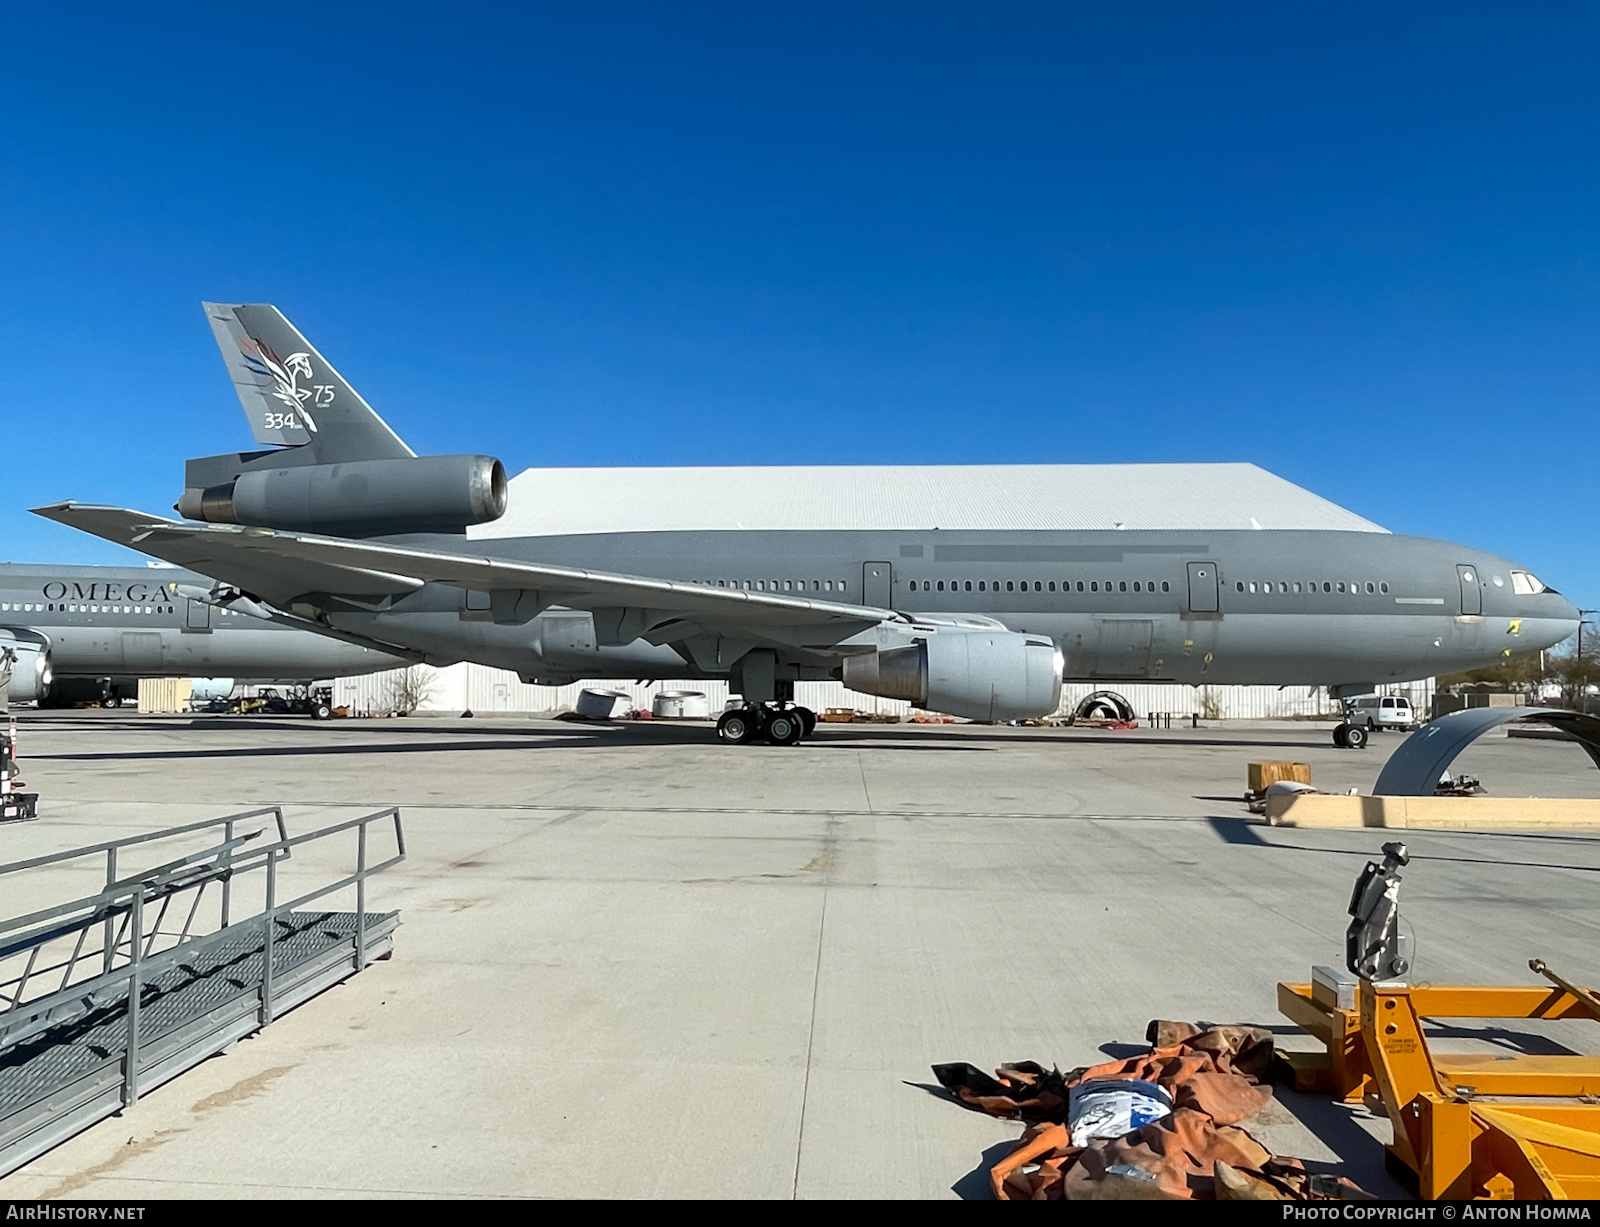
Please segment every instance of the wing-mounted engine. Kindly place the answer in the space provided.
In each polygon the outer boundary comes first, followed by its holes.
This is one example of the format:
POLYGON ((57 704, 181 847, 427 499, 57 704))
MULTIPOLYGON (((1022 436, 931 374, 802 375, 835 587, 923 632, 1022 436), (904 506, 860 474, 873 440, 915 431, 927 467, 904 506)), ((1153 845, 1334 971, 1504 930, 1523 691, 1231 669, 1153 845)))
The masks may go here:
POLYGON ((23 627, 0 627, 0 678, 4 678, 9 665, 8 699, 13 702, 35 702, 48 696, 53 679, 50 639, 42 633, 23 627))
POLYGON ((325 464, 285 464, 297 451, 214 457, 188 462, 185 490, 175 509, 191 520, 318 532, 349 538, 412 533, 462 533, 471 526, 492 521, 503 515, 507 504, 507 478, 501 461, 485 455, 428 456, 325 464))
POLYGON ((846 657, 841 674, 846 687, 865 693, 910 701, 916 707, 974 719, 999 721, 1033 718, 1051 714, 1059 705, 1064 663, 1062 654, 1050 638, 1022 633, 976 629, 942 628, 914 640, 910 645, 846 657))

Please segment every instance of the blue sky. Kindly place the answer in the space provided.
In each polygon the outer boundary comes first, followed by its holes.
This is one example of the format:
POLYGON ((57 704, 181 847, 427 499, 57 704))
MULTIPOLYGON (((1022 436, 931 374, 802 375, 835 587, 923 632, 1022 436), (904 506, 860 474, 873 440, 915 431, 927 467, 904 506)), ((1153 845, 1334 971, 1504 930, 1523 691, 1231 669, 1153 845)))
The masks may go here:
POLYGON ((25 513, 63 496, 165 511, 180 492, 182 459, 250 445, 198 303, 204 298, 277 303, 418 451, 492 451, 514 471, 528 465, 1252 460, 1395 530, 1460 540, 1517 557, 1586 606, 1600 606, 1600 548, 1593 517, 1600 323, 1600 77, 1593 68, 1600 13, 1593 5, 685 3, 31 6, 10 11, 0 60, 0 410, 7 446, 0 514, 0 558, 115 563, 128 554, 25 513))

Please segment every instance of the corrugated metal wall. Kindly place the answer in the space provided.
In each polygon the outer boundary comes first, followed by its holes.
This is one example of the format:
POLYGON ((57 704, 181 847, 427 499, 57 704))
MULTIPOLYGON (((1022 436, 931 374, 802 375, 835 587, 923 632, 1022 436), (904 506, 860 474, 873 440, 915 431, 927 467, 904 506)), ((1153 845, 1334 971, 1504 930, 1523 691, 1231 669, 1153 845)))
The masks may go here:
MULTIPOLYGON (((586 687, 626 692, 636 707, 648 709, 654 696, 664 690, 686 690, 704 693, 714 714, 720 711, 729 694, 726 682, 689 680, 637 683, 602 680, 555 687, 524 684, 514 673, 463 662, 440 670, 418 665, 414 671, 395 671, 335 681, 335 705, 347 705, 354 714, 380 714, 396 709, 399 677, 408 672, 421 680, 420 711, 457 713, 468 710, 481 714, 554 712, 574 708, 579 692, 586 687)), ((1190 686, 1118 683, 1102 686, 1076 682, 1063 687, 1062 711, 1069 711, 1096 689, 1112 689, 1128 700, 1141 720, 1148 714, 1167 712, 1186 717, 1194 712, 1217 718, 1279 719, 1331 713, 1338 708, 1322 690, 1308 687, 1220 686, 1198 690, 1190 686)), ((909 703, 853 692, 836 682, 803 682, 796 685, 796 702, 818 711, 831 707, 851 707, 861 711, 909 715, 909 703)), ((1425 716, 1434 687, 1432 678, 1417 682, 1380 688, 1380 693, 1404 696, 1425 716)))

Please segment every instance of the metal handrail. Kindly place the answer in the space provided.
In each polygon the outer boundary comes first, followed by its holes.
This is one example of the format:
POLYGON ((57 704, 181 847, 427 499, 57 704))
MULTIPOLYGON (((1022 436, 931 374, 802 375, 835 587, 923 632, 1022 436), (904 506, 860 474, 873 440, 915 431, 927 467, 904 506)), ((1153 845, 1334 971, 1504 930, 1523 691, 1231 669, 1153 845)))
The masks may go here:
MULTIPOLYGON (((162 875, 176 875, 177 871, 195 864, 207 858, 216 858, 258 837, 260 832, 236 838, 137 875, 109 883, 106 888, 94 895, 19 916, 0 922, 0 936, 26 926, 87 908, 97 914, 102 906, 115 906, 114 901, 125 896, 135 887, 180 889, 216 874, 161 881, 162 875)), ((241 862, 230 860, 223 869, 239 872, 241 862)), ((0 958, 8 955, 17 942, 0 947, 0 958)), ((265 852, 277 845, 263 845, 260 851, 265 852)), ((25 942, 30 938, 26 936, 16 941, 25 942)))
POLYGON ((213 827, 236 823, 269 814, 274 816, 282 838, 288 838, 281 806, 260 808, 216 819, 209 819, 115 840, 6 864, 0 864, 0 875, 56 863, 181 835, 213 827))

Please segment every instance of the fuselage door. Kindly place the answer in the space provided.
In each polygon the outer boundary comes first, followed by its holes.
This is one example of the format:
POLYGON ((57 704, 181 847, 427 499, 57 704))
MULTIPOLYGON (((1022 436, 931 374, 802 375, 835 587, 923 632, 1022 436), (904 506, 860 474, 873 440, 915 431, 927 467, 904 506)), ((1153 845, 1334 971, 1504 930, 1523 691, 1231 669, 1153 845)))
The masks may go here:
POLYGON ((1189 607, 1192 612, 1219 612, 1219 593, 1216 564, 1208 562, 1191 562, 1187 564, 1189 601, 1189 607))
POLYGON ((1457 568, 1460 592, 1460 612, 1465 615, 1480 615, 1482 611, 1482 590, 1477 568, 1470 564, 1458 564, 1457 568))
POLYGON ((193 630, 209 630, 211 625, 211 607, 207 603, 190 598, 187 603, 186 629, 193 630))
POLYGON ((892 571, 891 564, 887 562, 864 562, 862 569, 862 601, 864 605, 881 608, 892 608, 892 571))

